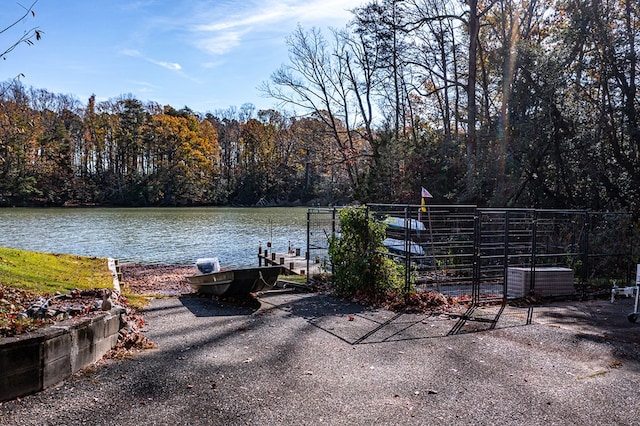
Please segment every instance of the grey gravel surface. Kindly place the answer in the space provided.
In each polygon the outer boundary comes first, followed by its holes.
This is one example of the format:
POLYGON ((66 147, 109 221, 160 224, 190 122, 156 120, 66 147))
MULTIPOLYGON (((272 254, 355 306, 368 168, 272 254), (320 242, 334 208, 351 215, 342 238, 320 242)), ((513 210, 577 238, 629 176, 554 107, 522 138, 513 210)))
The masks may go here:
POLYGON ((450 315, 401 315, 382 310, 371 310, 316 294, 278 292, 261 295, 259 304, 245 306, 195 297, 156 299, 145 313, 147 335, 158 347, 138 353, 133 359, 104 361, 43 392, 0 404, 1 425, 475 425, 640 425, 640 325, 627 322, 626 315, 632 307, 630 300, 560 303, 534 307, 480 307, 467 312, 468 318, 450 315))

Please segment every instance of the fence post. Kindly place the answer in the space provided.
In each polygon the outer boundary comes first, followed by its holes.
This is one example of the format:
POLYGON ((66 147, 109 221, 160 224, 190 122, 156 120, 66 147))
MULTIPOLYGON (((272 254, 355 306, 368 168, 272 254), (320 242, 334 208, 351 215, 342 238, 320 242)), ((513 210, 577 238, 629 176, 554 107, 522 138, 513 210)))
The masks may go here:
POLYGON ((530 272, 530 276, 529 295, 534 294, 535 292, 535 280, 536 264, 537 242, 537 227, 538 223, 537 210, 534 209, 532 212, 532 255, 530 272))
MULTIPOLYGON (((336 207, 332 207, 332 218, 331 222, 332 226, 332 231, 331 235, 333 239, 334 238, 336 233, 336 207)), ((332 285, 335 284, 335 280, 334 275, 335 277, 333 264, 331 261, 331 275, 332 285)))
POLYGON ((474 213, 474 236, 472 268, 473 269, 472 276, 472 304, 474 305, 479 302, 480 276, 480 252, 481 230, 481 222, 480 215, 481 213, 478 208, 475 208, 474 213))
POLYGON ((505 222, 504 245, 504 258, 503 297, 502 303, 505 304, 507 299, 508 285, 509 252, 510 228, 510 211, 506 209, 505 213, 504 224, 505 222))
POLYGON ((582 256, 582 270, 581 285, 583 289, 583 294, 586 293, 587 286, 588 282, 589 270, 589 235, 593 228, 592 223, 592 219, 589 212, 585 211, 583 218, 583 230, 584 240, 582 256))
POLYGON ((409 297, 411 273, 410 275, 411 267, 411 246, 412 242, 411 237, 411 220, 408 209, 406 205, 404 209, 405 227, 404 231, 405 257, 404 261, 405 265, 404 271, 405 289, 405 301, 407 301, 409 297))
POLYGON ((307 209, 307 228, 306 241, 307 245, 306 252, 306 272, 307 270, 305 281, 306 284, 309 284, 309 275, 308 270, 309 272, 310 244, 310 229, 311 217, 311 213, 310 209, 307 209))

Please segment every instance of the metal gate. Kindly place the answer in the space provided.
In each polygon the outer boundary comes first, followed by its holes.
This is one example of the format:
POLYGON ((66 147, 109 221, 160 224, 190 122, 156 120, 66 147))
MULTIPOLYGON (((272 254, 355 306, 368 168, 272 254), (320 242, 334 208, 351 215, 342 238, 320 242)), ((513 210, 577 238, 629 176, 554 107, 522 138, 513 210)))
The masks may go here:
MULTIPOLYGON (((564 296, 602 290, 610 291, 612 283, 626 283, 633 275, 633 266, 638 262, 633 257, 632 226, 631 215, 623 213, 607 213, 572 210, 512 209, 478 208, 472 205, 413 205, 369 204, 369 216, 387 222, 386 254, 404 265, 407 272, 405 282, 406 288, 421 291, 433 290, 474 303, 503 302, 509 298, 536 296, 564 296)), ((338 208, 326 209, 309 209, 308 232, 308 251, 312 261, 322 262, 330 272, 327 237, 339 231, 338 208)))

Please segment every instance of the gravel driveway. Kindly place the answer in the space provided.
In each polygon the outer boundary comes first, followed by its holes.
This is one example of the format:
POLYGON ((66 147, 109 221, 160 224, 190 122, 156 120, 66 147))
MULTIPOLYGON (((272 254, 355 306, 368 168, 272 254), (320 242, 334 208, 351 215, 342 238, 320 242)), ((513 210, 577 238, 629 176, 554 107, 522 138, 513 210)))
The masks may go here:
POLYGON ((340 302, 323 295, 275 292, 262 295, 253 307, 190 296, 155 300, 145 314, 146 334, 158 347, 138 353, 133 359, 104 361, 41 393, 0 404, 1 425, 367 425, 498 425, 502 424, 553 425, 631 425, 640 423, 640 324, 630 324, 625 317, 633 308, 631 300, 560 303, 537 307, 485 307, 469 311, 467 319, 449 315, 402 315, 340 302))

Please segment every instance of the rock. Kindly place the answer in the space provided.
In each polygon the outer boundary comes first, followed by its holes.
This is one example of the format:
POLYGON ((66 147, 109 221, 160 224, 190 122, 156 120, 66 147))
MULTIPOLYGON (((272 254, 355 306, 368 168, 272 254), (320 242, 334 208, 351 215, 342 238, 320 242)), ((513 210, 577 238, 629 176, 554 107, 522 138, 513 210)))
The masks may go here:
POLYGON ((102 303, 101 308, 104 311, 110 311, 112 308, 112 303, 110 299, 111 294, 112 294, 111 290, 107 289, 106 288, 103 292, 103 299, 102 303))
POLYGON ((72 307, 68 309, 68 314, 71 316, 76 316, 82 313, 84 309, 76 307, 72 307))

